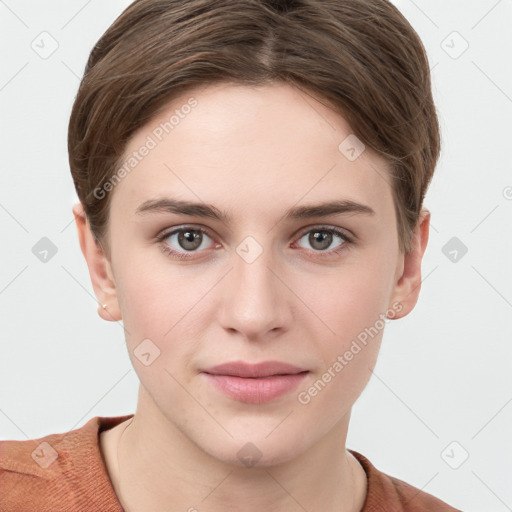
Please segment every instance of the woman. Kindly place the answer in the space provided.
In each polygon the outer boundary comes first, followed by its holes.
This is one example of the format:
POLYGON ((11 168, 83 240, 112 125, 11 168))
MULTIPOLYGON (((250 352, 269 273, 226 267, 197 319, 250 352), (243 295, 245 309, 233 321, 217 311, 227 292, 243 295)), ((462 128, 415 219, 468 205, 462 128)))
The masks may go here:
POLYGON ((386 1, 135 0, 93 47, 71 114, 68 141, 71 170, 80 202, 73 208, 81 247, 99 303, 98 312, 107 321, 123 321, 129 355, 141 383, 135 415, 93 418, 80 429, 35 440, 1 442, 1 510, 146 511, 208 510, 449 511, 457 510, 426 492, 379 471, 363 455, 345 447, 351 409, 372 375, 386 322, 407 315, 416 305, 421 283, 421 262, 428 240, 430 213, 422 206, 440 151, 438 120, 432 98, 427 57, 418 36, 397 9, 386 1))

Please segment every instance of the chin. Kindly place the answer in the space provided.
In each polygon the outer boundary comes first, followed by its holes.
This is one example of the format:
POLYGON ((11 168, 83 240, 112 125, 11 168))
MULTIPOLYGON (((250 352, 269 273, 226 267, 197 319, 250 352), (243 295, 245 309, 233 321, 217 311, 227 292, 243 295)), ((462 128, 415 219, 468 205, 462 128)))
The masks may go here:
POLYGON ((283 437, 276 435, 272 440, 265 438, 267 432, 255 436, 245 435, 226 441, 229 446, 221 446, 220 442, 210 447, 204 447, 203 449, 216 459, 226 464, 243 468, 270 467, 285 463, 299 456, 303 449, 299 441, 304 441, 304 438, 294 439, 289 436, 283 437))

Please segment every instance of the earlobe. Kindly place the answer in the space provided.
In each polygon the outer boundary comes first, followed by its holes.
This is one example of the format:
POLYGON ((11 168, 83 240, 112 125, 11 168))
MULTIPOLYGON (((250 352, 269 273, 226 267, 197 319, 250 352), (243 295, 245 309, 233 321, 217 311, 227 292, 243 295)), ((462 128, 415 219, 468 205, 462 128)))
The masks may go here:
POLYGON ((95 239, 91 231, 90 226, 81 203, 78 203, 73 206, 73 213, 75 220, 80 246, 88 267, 91 280, 95 294, 98 300, 98 313, 101 318, 108 321, 117 321, 121 320, 120 308, 118 302, 116 289, 110 262, 95 239))
POLYGON ((402 269, 395 284, 391 298, 390 305, 400 304, 400 308, 393 307, 394 310, 399 309, 393 318, 397 319, 405 316, 412 311, 417 302, 421 286, 421 265, 423 256, 428 242, 430 218, 430 213, 427 209, 423 208, 421 212, 414 232, 410 251, 401 255, 400 268, 402 269))

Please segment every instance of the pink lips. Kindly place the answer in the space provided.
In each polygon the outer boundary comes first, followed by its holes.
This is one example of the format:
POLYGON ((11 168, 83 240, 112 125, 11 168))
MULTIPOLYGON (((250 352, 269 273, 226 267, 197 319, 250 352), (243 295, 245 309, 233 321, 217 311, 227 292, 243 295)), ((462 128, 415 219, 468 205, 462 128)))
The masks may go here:
POLYGON ((209 381, 218 389, 230 397, 240 402, 258 404, 270 401, 294 389, 306 375, 309 371, 292 365, 275 361, 268 361, 256 364, 251 364, 240 361, 230 362, 202 370, 209 381))

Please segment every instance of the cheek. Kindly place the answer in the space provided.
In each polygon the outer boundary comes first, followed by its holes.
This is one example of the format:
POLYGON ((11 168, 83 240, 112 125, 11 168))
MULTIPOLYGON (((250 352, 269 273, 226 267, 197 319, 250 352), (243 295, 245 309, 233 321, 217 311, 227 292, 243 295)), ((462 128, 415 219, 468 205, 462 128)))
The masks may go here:
POLYGON ((365 263, 358 263, 346 268, 340 268, 339 272, 331 273, 320 280, 316 278, 314 287, 307 280, 300 285, 305 301, 318 317, 324 333, 335 341, 331 344, 332 349, 340 348, 366 328, 372 327, 380 317, 387 312, 392 280, 391 269, 379 264, 377 259, 377 264, 371 262, 365 263))
POLYGON ((159 328, 166 324, 168 330, 180 316, 180 311, 194 294, 195 281, 185 281, 185 277, 181 275, 179 269, 175 266, 165 264, 164 256, 155 248, 136 251, 132 249, 129 257, 124 256, 118 260, 119 275, 116 285, 125 326, 141 333, 163 334, 167 331, 160 332, 159 328), (144 253, 151 253, 149 258, 144 253))
POLYGON ((160 351, 159 363, 166 361, 168 365, 174 365, 181 357, 186 358, 187 351, 193 351, 200 338, 200 334, 212 320, 213 307, 212 302, 215 298, 214 286, 218 279, 217 275, 211 272, 194 272, 193 267, 167 264, 162 256, 158 264, 143 264, 135 260, 127 261, 120 273, 118 292, 128 348, 131 356, 143 339, 151 339, 160 351))
POLYGON ((311 429, 318 428, 316 422, 322 417, 323 429, 327 431, 348 412, 367 384, 376 363, 384 330, 387 305, 385 294, 377 287, 371 278, 364 279, 361 275, 338 281, 339 288, 333 286, 333 290, 327 297, 318 295, 311 298, 322 312, 318 315, 335 333, 324 327, 312 334, 313 345, 310 349, 312 354, 318 354, 320 363, 316 370, 298 391, 296 401, 311 429))
MULTIPOLYGON (((339 272, 336 277, 332 274, 323 284, 317 281, 317 286, 309 287, 307 303, 317 316, 311 316, 309 333, 316 346, 311 349, 320 355, 321 365, 317 370, 316 379, 320 378, 323 382, 317 384, 317 388, 321 391, 323 384, 331 390, 324 394, 324 399, 340 400, 339 404, 350 402, 361 392, 369 378, 376 361, 386 323, 391 280, 388 267, 368 263, 363 266, 357 266, 339 272)), ((304 293, 307 285, 303 283, 304 293)))

